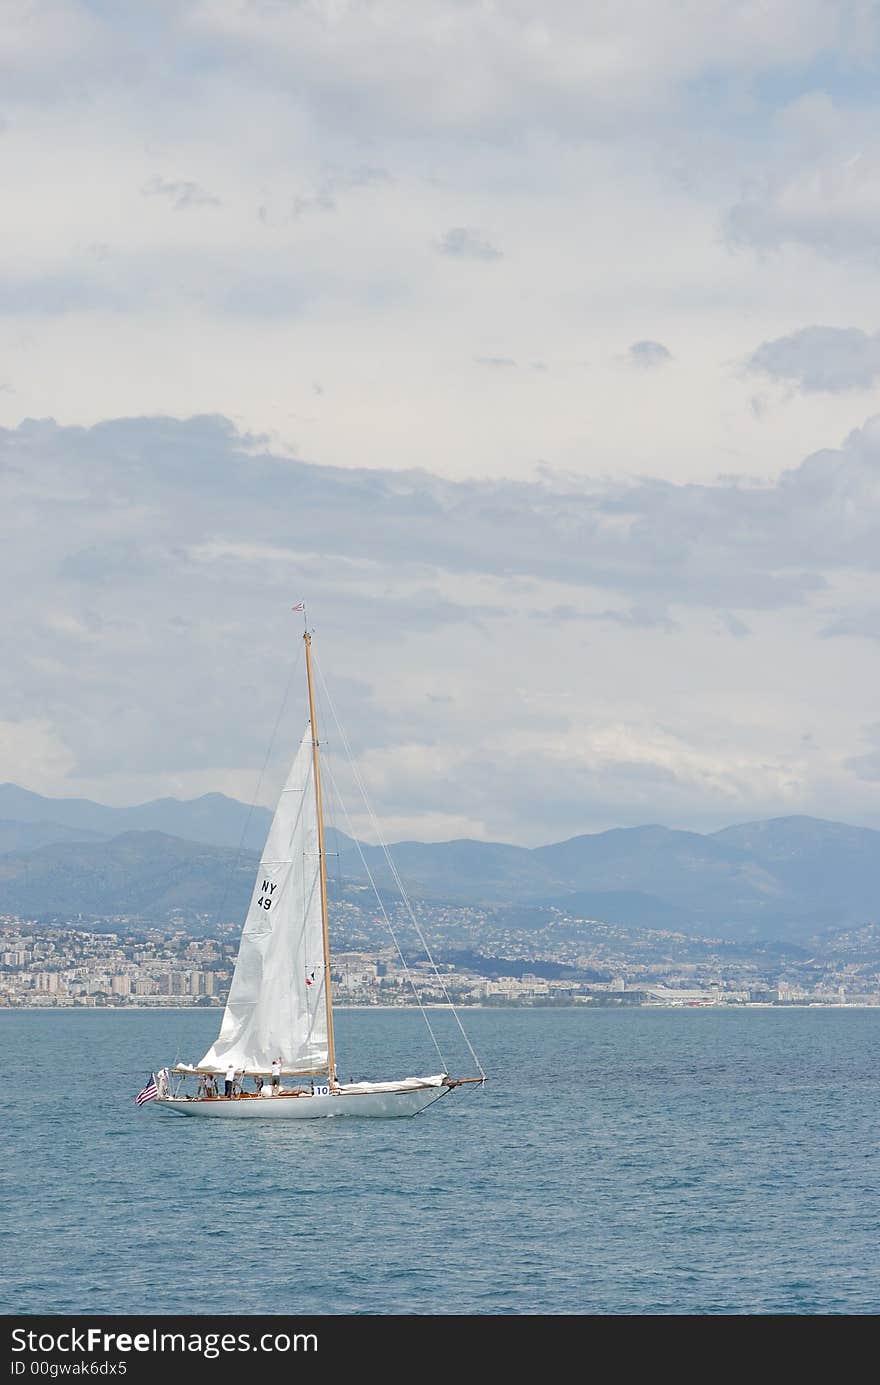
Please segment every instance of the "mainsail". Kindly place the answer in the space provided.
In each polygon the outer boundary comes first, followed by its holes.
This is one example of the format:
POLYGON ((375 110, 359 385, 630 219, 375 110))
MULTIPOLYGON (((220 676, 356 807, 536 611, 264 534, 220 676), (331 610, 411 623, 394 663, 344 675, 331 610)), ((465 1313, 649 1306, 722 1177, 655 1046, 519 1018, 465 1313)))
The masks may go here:
POLYGON ((274 1060, 280 1057, 283 1072, 303 1074, 327 1073, 329 1060, 318 826, 315 789, 312 733, 309 727, 303 737, 276 810, 259 867, 219 1036, 197 1067, 220 1072, 231 1064, 247 1073, 268 1073, 274 1060))

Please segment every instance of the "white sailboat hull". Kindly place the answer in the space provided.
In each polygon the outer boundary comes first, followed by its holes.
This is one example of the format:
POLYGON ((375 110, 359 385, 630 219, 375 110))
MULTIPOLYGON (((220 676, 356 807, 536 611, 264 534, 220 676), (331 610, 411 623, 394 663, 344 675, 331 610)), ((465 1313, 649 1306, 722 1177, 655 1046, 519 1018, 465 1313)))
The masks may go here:
POLYGON ((227 1119, 253 1119, 294 1120, 351 1117, 387 1119, 414 1116, 450 1092, 451 1087, 441 1081, 429 1079, 417 1085, 409 1081, 398 1085, 391 1083, 376 1084, 373 1090, 341 1088, 339 1092, 325 1095, 282 1093, 276 1096, 262 1097, 253 1096, 204 1098, 168 1097, 156 1099, 155 1106, 164 1112, 182 1116, 227 1119))

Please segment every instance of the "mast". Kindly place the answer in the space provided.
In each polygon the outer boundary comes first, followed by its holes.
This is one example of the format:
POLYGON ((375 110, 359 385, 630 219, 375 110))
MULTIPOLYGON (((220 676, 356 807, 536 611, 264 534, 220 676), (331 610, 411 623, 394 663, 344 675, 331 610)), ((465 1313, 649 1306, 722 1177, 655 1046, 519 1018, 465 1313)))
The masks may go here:
POLYGON ((321 899, 324 964, 324 975, 328 1044, 328 1073, 331 1084, 336 1083, 336 1071, 332 1008, 326 863, 319 756, 319 743, 314 700, 311 657, 311 634, 306 630, 304 634, 307 676, 315 787, 321 899))

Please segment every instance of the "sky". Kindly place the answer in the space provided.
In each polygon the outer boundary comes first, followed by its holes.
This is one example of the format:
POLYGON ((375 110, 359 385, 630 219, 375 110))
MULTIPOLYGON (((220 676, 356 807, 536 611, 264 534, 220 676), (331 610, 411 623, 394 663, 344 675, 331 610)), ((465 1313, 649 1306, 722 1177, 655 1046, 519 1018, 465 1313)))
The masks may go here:
MULTIPOLYGON (((0 8, 0 576, 1 580, 0 777, 41 793, 123 804, 216 791, 271 804, 303 720, 296 602, 305 599, 323 673, 385 837, 435 840, 466 836, 533 844, 644 822, 703 830, 794 812, 880 827, 880 4, 856 0, 619 0, 615 3, 362 0, 29 0, 0 8)), ((352 829, 371 834, 329 712, 328 753, 352 829)))

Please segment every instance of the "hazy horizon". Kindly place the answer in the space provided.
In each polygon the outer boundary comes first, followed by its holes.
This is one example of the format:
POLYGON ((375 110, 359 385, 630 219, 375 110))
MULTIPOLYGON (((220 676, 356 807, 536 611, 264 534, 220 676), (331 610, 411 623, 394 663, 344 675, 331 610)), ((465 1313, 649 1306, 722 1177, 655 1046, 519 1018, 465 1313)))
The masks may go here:
MULTIPOLYGON (((755 822, 781 821, 787 818, 824 823, 828 825, 875 831, 869 824, 822 818, 804 814, 789 814, 763 819, 725 821, 714 827, 697 828, 679 824, 648 821, 635 824, 613 824, 570 834, 572 837, 600 835, 611 831, 659 828, 673 832, 678 831, 707 836, 732 828, 747 826, 755 822)), ((186 806, 206 798, 221 798, 249 812, 258 810, 272 814, 275 803, 252 804, 216 791, 209 791, 190 799, 183 799, 173 796, 134 803, 112 803, 100 804, 95 800, 73 796, 40 795, 24 786, 0 781, 0 792, 8 787, 34 794, 49 803, 87 802, 118 811, 150 807, 166 801, 186 806)), ((498 837, 486 836, 477 838, 405 838, 397 839, 420 841, 427 845, 439 845, 451 843, 457 840, 471 840, 488 845, 510 845, 534 850, 571 838, 562 838, 528 841, 509 841, 498 837)), ((375 833, 368 829, 357 837, 364 845, 375 842, 375 833)), ((337 820, 334 825, 335 830, 343 831, 337 820)), ((126 828, 131 831, 160 829, 126 828)), ((395 844, 388 838, 384 838, 388 845, 395 844)))

